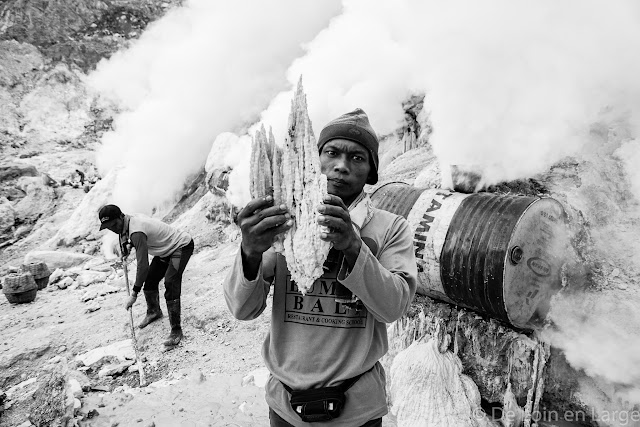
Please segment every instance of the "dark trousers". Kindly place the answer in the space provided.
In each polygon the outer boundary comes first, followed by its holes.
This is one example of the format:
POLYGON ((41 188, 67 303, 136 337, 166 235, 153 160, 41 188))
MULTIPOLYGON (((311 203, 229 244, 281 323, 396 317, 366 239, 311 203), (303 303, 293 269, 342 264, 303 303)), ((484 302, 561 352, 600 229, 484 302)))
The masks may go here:
POLYGON ((181 254, 179 258, 172 255, 168 257, 161 258, 156 256, 152 259, 143 289, 145 291, 158 291, 159 283, 164 276, 165 284, 165 300, 170 301, 175 300, 180 298, 181 292, 182 276, 188 262, 194 250, 194 243, 192 239, 190 243, 181 249, 181 254))
MULTIPOLYGON (((273 409, 269 408, 270 427, 296 427, 290 424, 279 416, 273 409)), ((382 427, 382 417, 377 419, 371 420, 361 426, 362 427, 382 427)))

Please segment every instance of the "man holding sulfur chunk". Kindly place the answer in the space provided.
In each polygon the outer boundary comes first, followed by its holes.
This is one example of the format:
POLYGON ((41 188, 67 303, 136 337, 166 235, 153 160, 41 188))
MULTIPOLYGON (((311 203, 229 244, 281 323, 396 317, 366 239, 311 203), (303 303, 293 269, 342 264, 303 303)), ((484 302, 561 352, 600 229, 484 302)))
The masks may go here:
POLYGON ((271 196, 253 200, 237 215, 242 232, 242 244, 235 263, 224 283, 225 298, 233 316, 243 320, 254 319, 264 311, 270 286, 274 286, 271 328, 263 345, 263 357, 271 375, 266 387, 266 399, 270 409, 271 426, 382 426, 382 417, 388 412, 385 391, 385 374, 379 360, 388 350, 386 324, 401 317, 408 309, 416 289, 417 272, 410 226, 404 218, 375 208, 363 190, 365 184, 376 184, 378 177, 378 139, 364 111, 357 109, 332 121, 322 129, 318 142, 322 174, 327 175, 329 195, 317 209, 321 214, 318 223, 327 228, 321 239, 332 242, 332 248, 324 265, 324 273, 303 296, 289 277, 284 256, 274 252, 271 246, 275 236, 289 229, 294 221, 284 206, 274 206, 271 196))

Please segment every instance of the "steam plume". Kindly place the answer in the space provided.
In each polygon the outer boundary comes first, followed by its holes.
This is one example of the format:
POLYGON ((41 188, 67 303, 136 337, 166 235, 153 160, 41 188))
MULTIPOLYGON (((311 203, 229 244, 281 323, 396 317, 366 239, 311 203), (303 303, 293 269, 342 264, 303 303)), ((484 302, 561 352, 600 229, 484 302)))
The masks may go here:
MULTIPOLYGON (((355 107, 361 107, 369 114, 374 127, 379 134, 391 133, 401 122, 404 115, 399 103, 411 93, 426 93, 425 108, 430 114, 434 130, 431 141, 442 164, 477 164, 482 166, 489 182, 527 177, 542 171, 564 156, 580 150, 593 122, 605 106, 640 115, 640 59, 628 53, 640 51, 640 6, 632 1, 607 2, 602 0, 557 2, 546 0, 536 2, 499 0, 485 2, 461 1, 446 2, 407 0, 390 3, 361 0, 344 0, 344 11, 308 45, 308 53, 295 61, 287 72, 291 88, 302 74, 308 95, 310 116, 318 131, 329 120, 355 107)), ((274 99, 261 118, 274 127, 277 140, 283 138, 286 113, 292 95, 282 93, 274 99)))
POLYGON ((191 0, 183 7, 177 8, 150 26, 130 48, 100 63, 89 79, 95 88, 113 98, 124 111, 114 120, 114 131, 105 135, 96 163, 103 174, 119 164, 124 166, 114 190, 114 201, 128 210, 147 212, 154 206, 171 199, 182 186, 186 177, 203 166, 216 135, 226 130, 239 131, 254 121, 275 94, 286 86, 284 72, 294 58, 302 53, 302 44, 313 37, 339 9, 338 1, 291 0, 235 2, 203 0, 191 0))

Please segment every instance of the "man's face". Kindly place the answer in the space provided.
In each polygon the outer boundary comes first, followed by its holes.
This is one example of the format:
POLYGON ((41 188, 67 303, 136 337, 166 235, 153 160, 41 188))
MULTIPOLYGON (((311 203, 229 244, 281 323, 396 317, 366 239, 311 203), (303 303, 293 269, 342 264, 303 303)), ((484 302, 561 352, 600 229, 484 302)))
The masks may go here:
POLYGON ((339 196, 347 206, 360 194, 367 180, 371 168, 368 150, 360 144, 349 140, 341 139, 333 139, 326 143, 320 152, 321 172, 327 176, 328 182, 328 193, 339 196))
POLYGON ((121 218, 117 218, 108 225, 105 228, 117 234, 121 234, 123 230, 124 226, 124 222, 121 218))

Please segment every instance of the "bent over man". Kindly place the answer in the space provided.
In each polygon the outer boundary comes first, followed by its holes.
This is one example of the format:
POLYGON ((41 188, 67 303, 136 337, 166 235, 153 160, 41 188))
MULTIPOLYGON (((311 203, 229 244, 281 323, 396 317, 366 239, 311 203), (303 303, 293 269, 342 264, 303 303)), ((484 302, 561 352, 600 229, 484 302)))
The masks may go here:
POLYGON ((224 292, 228 307, 237 319, 255 319, 265 308, 270 285, 274 286, 271 326, 262 349, 263 358, 271 374, 266 387, 266 399, 270 409, 271 426, 382 426, 382 417, 388 412, 385 391, 385 374, 379 360, 388 350, 386 324, 399 318, 408 310, 416 289, 417 272, 410 226, 404 218, 375 208, 363 190, 365 183, 374 184, 378 178, 378 140, 364 111, 357 109, 330 122, 321 132, 318 143, 322 173, 328 177, 328 196, 318 208, 320 225, 328 226, 329 232, 322 235, 323 240, 332 242, 332 248, 324 265, 324 273, 306 294, 302 295, 290 278, 285 258, 270 248, 275 236, 289 229, 293 221, 285 206, 274 206, 271 196, 251 201, 237 216, 242 233, 242 242, 234 265, 224 283, 224 292), (326 399, 327 393, 335 394, 336 390, 327 387, 338 387, 338 400, 326 399), (336 402, 340 406, 340 395, 345 397, 341 413, 335 411, 336 402), (321 397, 308 397, 313 392, 323 393, 321 397))
POLYGON ((164 343, 165 347, 171 348, 177 345, 183 337, 180 318, 181 314, 180 298, 183 273, 194 249, 194 242, 190 235, 159 220, 140 214, 124 215, 118 206, 110 204, 102 207, 98 213, 101 223, 100 230, 107 229, 118 234, 124 256, 128 255, 129 244, 136 249, 137 268, 136 278, 132 293, 125 306, 127 310, 134 304, 141 289, 144 289, 144 294, 147 305, 147 314, 138 327, 143 328, 163 316, 159 300, 159 281, 165 278, 165 297, 171 329, 170 335, 164 343), (154 257, 149 265, 149 255, 154 257))

